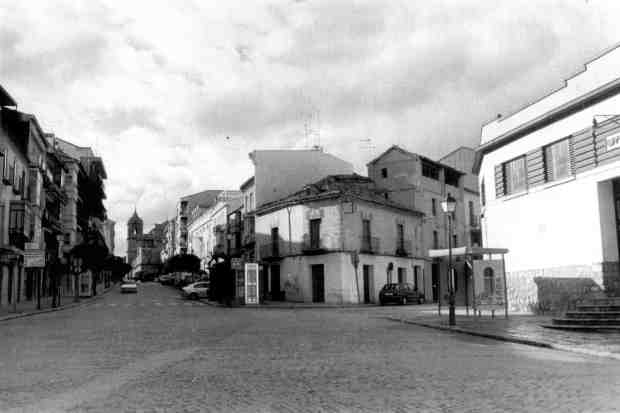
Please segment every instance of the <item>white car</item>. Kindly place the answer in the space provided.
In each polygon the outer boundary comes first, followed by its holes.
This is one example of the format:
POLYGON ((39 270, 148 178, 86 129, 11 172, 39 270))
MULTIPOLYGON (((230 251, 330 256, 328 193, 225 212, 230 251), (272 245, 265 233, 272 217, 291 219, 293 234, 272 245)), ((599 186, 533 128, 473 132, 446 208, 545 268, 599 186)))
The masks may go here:
POLYGON ((188 285, 182 288, 183 296, 187 297, 191 299, 206 298, 208 294, 209 288, 209 283, 204 281, 196 282, 188 285))
POLYGON ((137 285, 135 282, 127 280, 126 282, 125 280, 121 286, 121 293, 137 293, 137 285))

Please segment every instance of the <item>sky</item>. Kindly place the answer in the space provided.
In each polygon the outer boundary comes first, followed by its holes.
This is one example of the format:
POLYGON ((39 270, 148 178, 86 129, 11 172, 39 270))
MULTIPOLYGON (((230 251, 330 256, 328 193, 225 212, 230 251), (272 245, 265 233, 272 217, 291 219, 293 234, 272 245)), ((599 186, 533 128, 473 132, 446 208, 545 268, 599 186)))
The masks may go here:
POLYGON ((583 64, 620 40, 620 2, 609 0, 511 1, 337 1, 185 1, 83 0, 28 1, 0 0, 0 83, 18 103, 18 110, 34 114, 45 131, 81 146, 90 146, 103 159, 108 175, 106 185, 108 217, 116 221, 116 255, 126 255, 126 221, 136 207, 147 229, 173 216, 178 197, 208 189, 235 189, 254 172, 248 153, 255 149, 323 147, 325 151, 352 162, 357 173, 366 174, 365 164, 394 144, 436 159, 463 145, 473 147, 479 145, 481 125, 501 114, 505 115, 563 85, 563 80, 583 69, 583 64))

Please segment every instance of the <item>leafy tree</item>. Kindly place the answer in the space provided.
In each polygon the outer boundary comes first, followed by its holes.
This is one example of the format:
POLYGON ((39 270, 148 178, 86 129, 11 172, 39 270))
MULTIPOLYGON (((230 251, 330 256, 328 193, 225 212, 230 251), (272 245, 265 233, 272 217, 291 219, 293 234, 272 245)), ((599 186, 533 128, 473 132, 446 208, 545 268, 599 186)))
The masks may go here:
POLYGON ((198 273, 200 270, 200 258, 192 254, 178 254, 171 257, 164 263, 163 268, 163 273, 180 272, 189 272, 198 273))

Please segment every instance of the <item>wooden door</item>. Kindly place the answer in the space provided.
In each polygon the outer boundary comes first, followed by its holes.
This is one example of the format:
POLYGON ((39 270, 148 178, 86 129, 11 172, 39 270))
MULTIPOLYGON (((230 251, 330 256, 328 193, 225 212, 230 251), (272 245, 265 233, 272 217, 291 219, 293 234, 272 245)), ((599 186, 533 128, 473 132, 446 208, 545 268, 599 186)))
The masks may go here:
POLYGON ((312 288, 312 295, 313 301, 318 303, 325 302, 325 293, 324 288, 325 284, 324 275, 324 264, 320 264, 311 266, 312 288))
POLYGON ((372 297, 371 290, 372 279, 371 274, 371 265, 363 265, 363 297, 364 303, 368 304, 372 302, 371 295, 372 297))

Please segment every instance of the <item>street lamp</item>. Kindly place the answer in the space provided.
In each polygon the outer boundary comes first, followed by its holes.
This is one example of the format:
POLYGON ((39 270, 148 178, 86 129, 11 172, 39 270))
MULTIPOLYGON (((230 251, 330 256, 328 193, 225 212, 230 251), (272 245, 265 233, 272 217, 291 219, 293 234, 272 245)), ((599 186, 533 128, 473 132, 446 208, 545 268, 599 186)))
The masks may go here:
POLYGON ((452 269, 452 216, 456 208, 456 199, 449 194, 448 194, 444 201, 441 202, 441 206, 444 213, 446 213, 448 218, 448 235, 449 257, 448 271, 449 281, 449 326, 455 326, 455 300, 454 283, 452 269))
POLYGON ((74 300, 75 302, 79 301, 79 284, 78 275, 81 274, 83 261, 82 258, 76 255, 72 255, 70 264, 71 266, 71 271, 74 275, 75 282, 74 283, 75 292, 74 293, 74 300))

